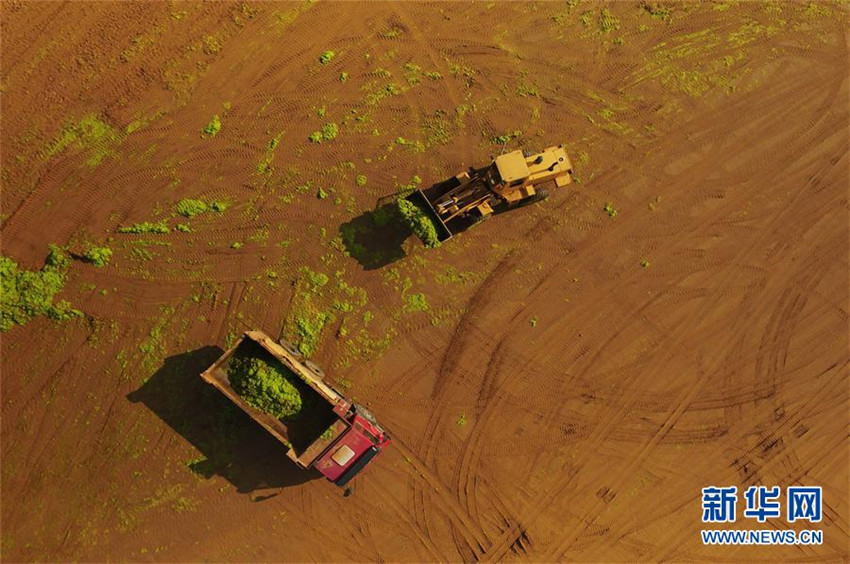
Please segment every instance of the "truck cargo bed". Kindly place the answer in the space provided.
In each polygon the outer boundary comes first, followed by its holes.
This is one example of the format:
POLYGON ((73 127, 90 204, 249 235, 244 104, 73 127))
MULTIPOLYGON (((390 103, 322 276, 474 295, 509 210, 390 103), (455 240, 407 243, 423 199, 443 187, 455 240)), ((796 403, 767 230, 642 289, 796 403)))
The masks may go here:
POLYGON ((312 382, 301 373, 302 368, 288 357, 283 349, 273 342, 243 337, 238 343, 224 354, 215 364, 202 374, 203 379, 215 386, 238 406, 282 442, 290 447, 286 455, 305 468, 346 429, 346 424, 333 412, 337 402, 336 392, 321 382, 312 382), (227 373, 227 368, 233 356, 238 353, 256 354, 258 350, 272 354, 293 376, 290 380, 300 392, 302 399, 302 409, 296 417, 285 422, 251 406, 232 388, 227 373), (251 351, 255 346, 257 351, 251 351))

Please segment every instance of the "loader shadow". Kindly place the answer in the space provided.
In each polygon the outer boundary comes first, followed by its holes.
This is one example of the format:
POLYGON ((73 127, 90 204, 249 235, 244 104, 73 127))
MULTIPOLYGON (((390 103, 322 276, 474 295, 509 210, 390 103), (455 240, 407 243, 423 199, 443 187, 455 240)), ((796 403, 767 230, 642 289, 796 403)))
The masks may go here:
POLYGON ((354 259, 366 270, 373 270, 382 268, 408 256, 403 248, 403 244, 412 234, 411 230, 406 226, 396 214, 394 203, 380 204, 375 210, 367 211, 340 226, 339 233, 346 251, 354 259))
MULTIPOLYGON (((292 487, 322 476, 316 470, 301 470, 286 455, 286 448, 246 414, 215 389, 201 379, 200 373, 210 366, 224 351, 214 346, 208 346, 197 350, 168 357, 161 368, 138 389, 126 396, 131 402, 143 404, 197 449, 204 457, 188 464, 190 470, 205 479, 218 474, 226 479, 241 493, 250 493, 257 490, 292 487)), ((261 501, 278 495, 254 495, 253 501, 261 501)))

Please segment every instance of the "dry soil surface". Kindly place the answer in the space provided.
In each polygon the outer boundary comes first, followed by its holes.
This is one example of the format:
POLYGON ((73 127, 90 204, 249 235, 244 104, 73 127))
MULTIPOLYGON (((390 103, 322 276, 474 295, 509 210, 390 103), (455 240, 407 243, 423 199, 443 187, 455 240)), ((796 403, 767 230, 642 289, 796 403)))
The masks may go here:
MULTIPOLYGON (((93 245, 110 247, 114 258, 103 268, 75 259, 62 295, 86 315, 66 323, 39 318, 2 334, 2 553, 4 560, 417 560, 421 561, 848 560, 848 57, 846 4, 740 2, 643 4, 639 2, 439 3, 143 3, 3 1, 2 15, 2 253, 28 269, 39 269, 52 242, 78 253, 93 245), (255 328, 302 343, 339 387, 371 409, 392 435, 394 444, 357 479, 351 497, 288 462, 279 444, 200 381, 198 374, 242 331, 255 328), (505 148, 567 145, 578 181, 539 204, 499 215, 431 251, 391 227, 375 228, 370 212, 381 198, 485 163, 505 148), (817 546, 716 548, 701 545, 701 488, 712 485, 822 485, 824 544, 817 546), (181 198, 226 202, 228 208, 187 218, 175 213, 181 198), (165 221, 169 234, 119 233, 119 226, 165 221), (220 132, 201 133, 218 115, 220 132)), ((809 524, 741 520, 739 528, 802 529, 809 524)))

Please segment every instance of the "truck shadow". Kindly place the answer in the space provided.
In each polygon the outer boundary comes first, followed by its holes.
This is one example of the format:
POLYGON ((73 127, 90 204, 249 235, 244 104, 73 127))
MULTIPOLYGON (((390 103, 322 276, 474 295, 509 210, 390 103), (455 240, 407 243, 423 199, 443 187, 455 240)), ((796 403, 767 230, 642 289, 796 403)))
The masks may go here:
POLYGON ((382 204, 379 200, 378 208, 368 211, 341 225, 339 229, 339 233, 346 251, 354 259, 366 270, 373 270, 382 268, 408 256, 403 248, 403 244, 412 234, 411 230, 403 223, 396 213, 394 202, 382 204))
MULTIPOLYGON (((143 404, 200 452, 202 457, 188 464, 190 470, 205 479, 218 474, 227 480, 241 493, 250 493, 257 490, 289 487, 322 477, 316 470, 301 470, 286 455, 286 448, 241 410, 201 379, 200 373, 211 365, 224 351, 218 347, 207 346, 193 351, 168 357, 162 366, 138 389, 126 396, 131 402, 143 404)), ((262 501, 277 494, 252 497, 255 501, 262 501)))

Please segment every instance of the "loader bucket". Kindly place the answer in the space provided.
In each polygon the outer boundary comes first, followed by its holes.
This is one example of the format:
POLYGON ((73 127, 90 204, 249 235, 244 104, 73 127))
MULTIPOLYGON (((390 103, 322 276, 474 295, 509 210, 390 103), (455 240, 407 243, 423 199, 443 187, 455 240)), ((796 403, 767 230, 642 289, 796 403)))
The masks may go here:
POLYGON ((430 202, 421 189, 417 189, 406 197, 407 200, 416 205, 427 214, 434 224, 437 229, 437 238, 440 243, 444 242, 452 237, 452 233, 440 217, 430 202))

